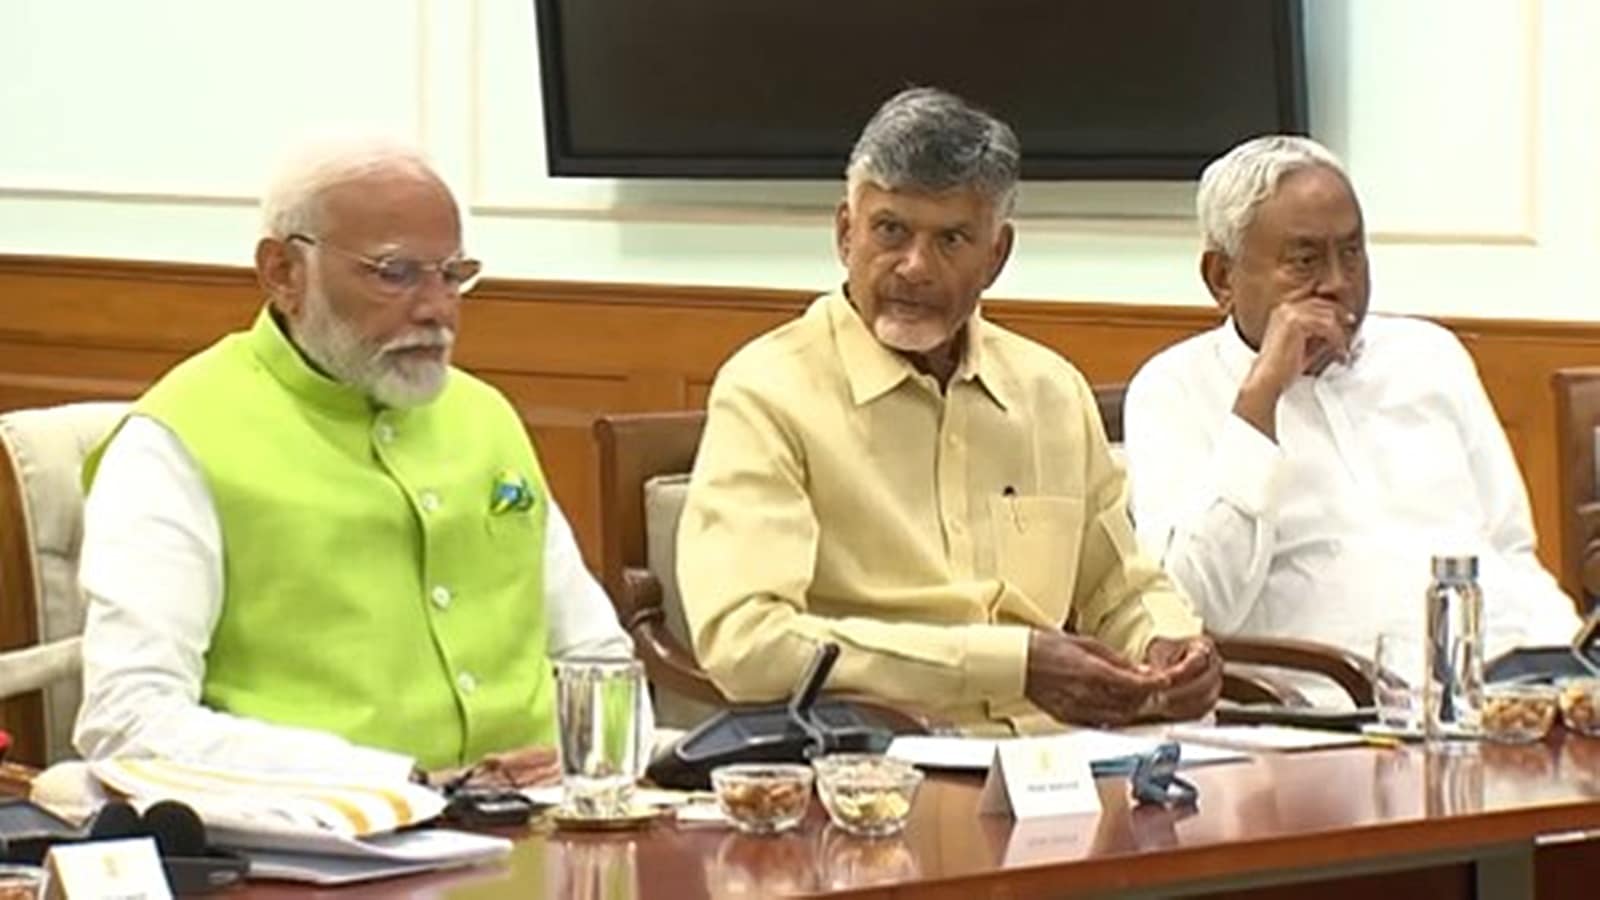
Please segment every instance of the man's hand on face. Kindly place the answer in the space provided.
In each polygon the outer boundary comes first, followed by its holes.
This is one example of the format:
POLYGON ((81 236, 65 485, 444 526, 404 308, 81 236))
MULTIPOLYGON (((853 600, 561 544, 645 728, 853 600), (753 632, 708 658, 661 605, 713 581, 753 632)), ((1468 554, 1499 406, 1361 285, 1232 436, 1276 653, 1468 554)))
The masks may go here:
POLYGON ((1193 719, 1205 715, 1217 702, 1222 688, 1222 660, 1210 638, 1202 636, 1183 639, 1153 638, 1146 648, 1145 661, 1156 674, 1164 677, 1168 684, 1160 698, 1155 714, 1172 719, 1193 719))
POLYGON ((1262 338, 1260 351, 1250 374, 1262 381, 1277 384, 1280 392, 1300 374, 1317 374, 1333 362, 1347 360, 1356 316, 1336 301, 1321 299, 1307 299, 1279 304, 1270 315, 1262 338))
POLYGON ((1301 374, 1318 374, 1335 361, 1348 361, 1350 342, 1356 321, 1355 315, 1337 302, 1323 299, 1308 299, 1278 304, 1269 316, 1257 357, 1240 390, 1233 411, 1267 436, 1275 440, 1275 415, 1277 402, 1282 392, 1301 374))
POLYGON ((1030 638, 1025 689, 1026 698, 1059 721, 1093 725, 1112 725, 1125 724, 1150 711, 1168 682, 1166 676, 1154 672, 1147 666, 1136 665, 1094 638, 1035 628, 1030 638))

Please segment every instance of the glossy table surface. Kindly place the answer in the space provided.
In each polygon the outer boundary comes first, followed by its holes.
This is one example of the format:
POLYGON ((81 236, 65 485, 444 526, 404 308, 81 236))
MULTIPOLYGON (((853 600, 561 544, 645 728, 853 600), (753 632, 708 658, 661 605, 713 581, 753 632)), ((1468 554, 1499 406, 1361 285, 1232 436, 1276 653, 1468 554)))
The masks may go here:
MULTIPOLYGON (((930 776, 917 797, 910 824, 900 837, 874 840, 854 838, 829 825, 817 802, 802 829, 780 837, 745 836, 721 827, 663 824, 630 833, 576 833, 534 827, 520 833, 509 861, 476 869, 371 883, 327 892, 345 898, 373 896, 600 898, 618 900, 842 893, 850 896, 1019 897, 1168 889, 1298 877, 1285 872, 1457 862, 1496 848, 1529 848, 1536 836, 1600 828, 1600 739, 1560 738, 1527 747, 1484 746, 1464 754, 1431 754, 1420 748, 1392 749, 1361 748, 1275 755, 1187 770, 1201 791, 1198 809, 1185 811, 1133 807, 1123 778, 1099 781, 1104 810, 1098 817, 1039 820, 1021 824, 976 812, 981 779, 954 775, 930 776)), ((251 896, 306 895, 304 886, 258 883, 247 891, 251 896)))

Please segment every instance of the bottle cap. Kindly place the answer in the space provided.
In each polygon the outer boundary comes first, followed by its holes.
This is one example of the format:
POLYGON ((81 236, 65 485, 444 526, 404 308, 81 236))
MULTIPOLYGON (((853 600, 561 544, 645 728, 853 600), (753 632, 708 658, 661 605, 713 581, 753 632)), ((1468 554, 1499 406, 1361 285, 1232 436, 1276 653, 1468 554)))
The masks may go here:
POLYGON ((1431 558, 1431 569, 1433 578, 1443 580, 1459 580, 1476 579, 1478 574, 1478 556, 1470 554, 1462 555, 1436 555, 1431 558))

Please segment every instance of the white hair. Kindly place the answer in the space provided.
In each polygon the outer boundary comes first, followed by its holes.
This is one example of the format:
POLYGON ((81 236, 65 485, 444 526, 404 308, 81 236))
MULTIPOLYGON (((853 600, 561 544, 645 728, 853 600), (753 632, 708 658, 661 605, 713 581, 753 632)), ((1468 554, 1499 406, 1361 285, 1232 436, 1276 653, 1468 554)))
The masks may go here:
POLYGON ((1219 251, 1236 258, 1242 247, 1244 235, 1258 208, 1277 188, 1284 177, 1306 168, 1321 167, 1334 171, 1349 184, 1349 178, 1340 160, 1328 149, 1310 138, 1290 135, 1267 135, 1246 141, 1210 163, 1201 174, 1196 201, 1197 214, 1206 251, 1219 251))
POLYGON ((395 170, 443 181, 424 155, 413 147, 384 138, 363 137, 326 140, 298 148, 281 163, 260 200, 262 236, 283 240, 292 234, 301 233, 315 236, 322 225, 324 195, 329 189, 378 171, 395 170))

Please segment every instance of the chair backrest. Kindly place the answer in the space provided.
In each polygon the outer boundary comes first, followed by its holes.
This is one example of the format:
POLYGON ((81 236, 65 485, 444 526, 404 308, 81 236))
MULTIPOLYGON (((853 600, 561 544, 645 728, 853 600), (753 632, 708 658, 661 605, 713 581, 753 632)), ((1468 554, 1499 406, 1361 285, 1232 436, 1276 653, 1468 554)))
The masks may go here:
POLYGON ((703 410, 651 413, 608 415, 598 418, 594 427, 600 450, 600 483, 602 583, 614 598, 623 595, 623 570, 648 567, 648 540, 645 503, 645 485, 652 477, 690 472, 707 417, 703 410))
POLYGON ((594 423, 600 452, 602 531, 602 581, 654 684, 655 715, 658 726, 688 728, 700 721, 724 701, 693 660, 690 639, 675 576, 677 524, 687 492, 687 482, 706 419, 704 411, 606 415, 594 423))
POLYGON ((70 737, 80 697, 80 640, 86 607, 77 582, 77 558, 82 536, 82 496, 80 475, 83 458, 127 412, 128 403, 94 401, 0 414, 0 699, 11 697, 0 708, 0 721, 14 735, 16 760, 41 765, 72 755, 70 737))
POLYGON ((1584 609, 1592 608, 1600 596, 1600 497, 1596 490, 1596 453, 1597 429, 1600 425, 1600 367, 1558 369, 1552 376, 1556 405, 1557 466, 1561 530, 1559 579, 1563 588, 1579 600, 1584 609))
POLYGON ((1114 445, 1120 445, 1124 442, 1123 410, 1127 383, 1110 383, 1092 386, 1098 409, 1105 429, 1108 441, 1114 445))

